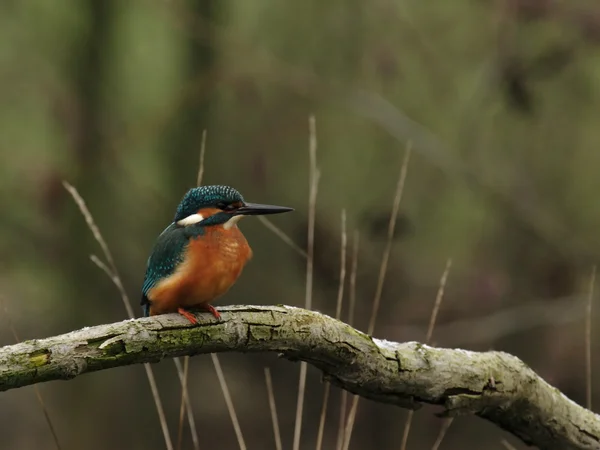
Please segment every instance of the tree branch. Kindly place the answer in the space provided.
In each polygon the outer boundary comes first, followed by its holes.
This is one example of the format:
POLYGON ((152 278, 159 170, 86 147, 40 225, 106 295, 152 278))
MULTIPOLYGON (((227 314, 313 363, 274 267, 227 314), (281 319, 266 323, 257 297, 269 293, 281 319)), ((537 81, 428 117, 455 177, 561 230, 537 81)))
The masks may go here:
POLYGON ((0 348, 0 391, 58 379, 67 380, 82 374, 124 365, 159 361, 166 357, 229 351, 254 352, 278 352, 288 359, 305 361, 323 371, 325 379, 344 389, 372 400, 414 409, 424 403, 443 406, 443 416, 474 414, 493 422, 526 442, 542 449, 600 449, 600 417, 573 402, 542 379, 516 357, 502 352, 474 352, 457 349, 434 348, 414 342, 398 343, 374 339, 348 325, 317 312, 286 306, 231 306, 221 308, 222 319, 219 323, 207 314, 198 314, 199 325, 193 326, 185 319, 177 315, 163 315, 92 327, 45 339, 28 341, 0 348))

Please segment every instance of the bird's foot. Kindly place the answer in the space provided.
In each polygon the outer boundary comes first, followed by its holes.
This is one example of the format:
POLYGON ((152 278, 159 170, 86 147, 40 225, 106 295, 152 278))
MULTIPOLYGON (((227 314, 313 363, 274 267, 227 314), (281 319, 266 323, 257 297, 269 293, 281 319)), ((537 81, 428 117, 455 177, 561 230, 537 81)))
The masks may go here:
POLYGON ((207 303, 203 305, 203 308, 209 312, 218 320, 222 319, 221 318, 221 316, 219 312, 211 305, 207 303))
POLYGON ((178 308, 178 313, 185 317, 191 324, 196 325, 198 324, 198 322, 194 314, 182 308, 178 308))

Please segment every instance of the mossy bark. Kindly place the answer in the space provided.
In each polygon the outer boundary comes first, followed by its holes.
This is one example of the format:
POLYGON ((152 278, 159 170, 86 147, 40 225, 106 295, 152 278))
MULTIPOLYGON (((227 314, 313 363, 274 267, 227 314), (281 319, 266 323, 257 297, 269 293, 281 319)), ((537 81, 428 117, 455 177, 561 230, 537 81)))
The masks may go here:
POLYGON ((167 357, 229 351, 256 352, 269 351, 281 353, 288 359, 306 361, 323 371, 325 379, 346 390, 372 400, 415 409, 424 403, 444 406, 443 416, 474 414, 491 421, 523 440, 542 449, 600 449, 600 417, 573 402, 547 383, 516 357, 502 352, 473 352, 464 350, 435 348, 415 342, 399 343, 375 339, 343 323, 319 313, 286 306, 233 306, 220 309, 223 319, 217 322, 209 314, 198 314, 199 325, 193 326, 176 314, 131 320, 88 328, 41 340, 34 340, 0 348, 0 391, 51 380, 70 379, 81 374, 130 364, 159 361, 167 357))

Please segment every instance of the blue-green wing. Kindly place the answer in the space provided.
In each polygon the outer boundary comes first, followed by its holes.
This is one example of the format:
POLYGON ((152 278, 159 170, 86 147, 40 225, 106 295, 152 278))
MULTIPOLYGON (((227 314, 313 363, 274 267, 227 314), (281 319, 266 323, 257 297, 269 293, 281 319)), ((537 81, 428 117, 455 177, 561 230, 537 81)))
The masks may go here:
POLYGON ((189 239, 189 235, 184 228, 179 227, 173 223, 163 231, 158 238, 154 248, 148 260, 144 282, 142 288, 142 296, 141 303, 145 316, 149 316, 149 300, 147 296, 149 292, 160 280, 171 275, 182 261, 184 256, 186 246, 189 239))

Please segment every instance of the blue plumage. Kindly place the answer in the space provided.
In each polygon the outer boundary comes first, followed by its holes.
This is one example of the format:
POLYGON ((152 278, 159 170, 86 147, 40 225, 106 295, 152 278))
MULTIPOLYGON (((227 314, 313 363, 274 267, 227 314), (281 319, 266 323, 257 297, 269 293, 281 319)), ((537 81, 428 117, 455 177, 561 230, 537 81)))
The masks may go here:
MULTIPOLYGON (((145 316, 149 314, 149 302, 147 296, 150 290, 162 279, 171 275, 182 260, 185 252, 185 248, 191 237, 203 234, 203 225, 211 225, 218 217, 210 217, 205 224, 199 224, 192 227, 179 227, 176 222, 198 212, 201 208, 214 206, 220 202, 229 203, 244 201, 242 195, 232 187, 220 185, 213 185, 193 188, 186 193, 178 206, 173 222, 159 236, 152 253, 148 260, 146 273, 142 289, 142 304, 145 316)), ((222 219, 226 220, 231 216, 227 216, 222 219)))
POLYGON ((202 226, 188 227, 180 227, 173 223, 164 230, 158 238, 152 253, 148 260, 146 273, 142 289, 142 297, 141 304, 143 307, 144 316, 149 316, 149 301, 147 296, 150 290, 161 280, 173 274, 177 267, 183 260, 186 248, 190 238, 204 234, 204 230, 202 226))
MULTIPOLYGON (((148 317, 150 303, 147 296, 150 290, 161 280, 171 275, 182 261, 190 238, 204 233, 203 225, 209 225, 220 217, 213 216, 204 224, 199 224, 189 227, 179 227, 176 222, 198 212, 202 208, 214 206, 220 202, 229 203, 244 201, 242 195, 232 187, 220 185, 212 185, 193 188, 186 193, 179 204, 173 222, 161 234, 158 238, 152 253, 148 259, 146 273, 142 289, 142 296, 141 303, 144 315, 148 317)), ((223 217, 224 221, 230 217, 223 217)))
MULTIPOLYGON (((142 289, 141 305, 145 316, 152 314, 174 312, 175 308, 193 323, 198 323, 182 309, 181 304, 187 303, 178 298, 173 299, 163 294, 152 295, 152 301, 148 297, 160 281, 171 276, 182 262, 186 254, 190 240, 204 235, 207 227, 223 225, 233 219, 232 226, 243 215, 275 214, 292 211, 292 208, 269 205, 246 203, 238 191, 228 186, 214 185, 193 188, 186 193, 177 208, 173 222, 161 233, 147 262, 147 267, 142 289)), ((246 248, 239 256, 239 267, 232 267, 233 274, 221 274, 233 284, 251 253, 244 238, 239 234, 231 238, 243 241, 246 248)), ((208 303, 220 294, 220 285, 215 288, 208 286, 208 292, 216 292, 213 297, 202 300, 215 317, 220 317, 215 309, 208 303)), ((206 279, 199 274, 196 281, 206 279)), ((203 247, 198 247, 201 253, 203 247)), ((230 226, 223 229, 229 230, 230 226)))

